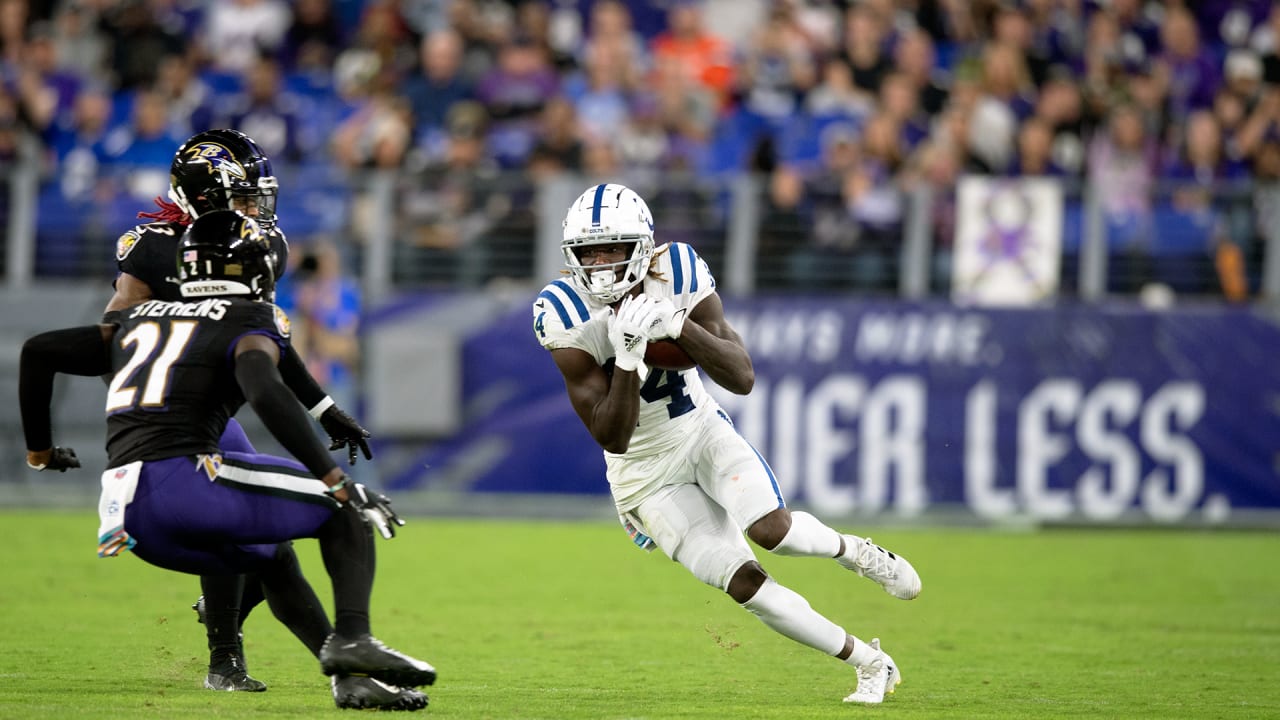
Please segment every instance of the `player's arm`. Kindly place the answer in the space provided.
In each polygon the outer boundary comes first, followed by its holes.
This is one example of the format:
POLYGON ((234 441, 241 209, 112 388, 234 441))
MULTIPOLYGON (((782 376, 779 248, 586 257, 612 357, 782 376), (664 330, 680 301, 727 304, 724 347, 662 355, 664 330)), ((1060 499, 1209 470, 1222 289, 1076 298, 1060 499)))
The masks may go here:
MULTIPOLYGON (((281 445, 318 478, 331 488, 341 481, 343 474, 314 433, 311 425, 291 390, 286 385, 277 366, 283 356, 275 341, 265 335, 251 334, 240 339, 234 348, 235 375, 248 403, 281 445)), ((338 498, 345 500, 345 495, 338 498)))
POLYGON ((551 350, 552 357, 563 376, 571 404, 597 443, 605 450, 612 453, 622 453, 626 451, 638 421, 640 404, 640 379, 637 372, 615 370, 611 379, 587 352, 573 347, 551 350))
POLYGON ((304 412, 292 392, 285 384, 277 367, 282 355, 275 342, 266 336, 254 334, 240 338, 233 352, 236 378, 249 404, 275 438, 300 462, 327 486, 335 499, 351 505, 386 538, 394 537, 396 527, 405 523, 392 511, 387 497, 351 480, 336 464, 312 430, 304 412))
POLYGON ((113 312, 150 300, 153 296, 150 286, 135 276, 122 272, 118 276, 115 282, 115 291, 104 310, 104 317, 113 312))
POLYGON ((366 459, 372 460, 372 453, 367 441, 371 434, 352 417, 336 405, 334 401, 311 376, 304 362, 291 344, 280 357, 279 373, 285 384, 308 411, 310 415, 319 421, 331 440, 330 450, 337 450, 345 446, 348 451, 349 464, 355 464, 357 457, 357 449, 363 452, 366 459))
POLYGON ((681 328, 678 340, 679 344, 713 381, 728 391, 741 395, 749 394, 754 384, 754 371, 751 359, 740 336, 727 321, 720 296, 713 292, 695 306, 681 328))
POLYGON ((20 354, 19 400, 29 466, 38 470, 64 470, 81 466, 72 449, 53 447, 50 406, 55 376, 59 373, 87 376, 102 375, 110 371, 109 343, 116 327, 111 325, 91 325, 46 332, 27 339, 20 354))

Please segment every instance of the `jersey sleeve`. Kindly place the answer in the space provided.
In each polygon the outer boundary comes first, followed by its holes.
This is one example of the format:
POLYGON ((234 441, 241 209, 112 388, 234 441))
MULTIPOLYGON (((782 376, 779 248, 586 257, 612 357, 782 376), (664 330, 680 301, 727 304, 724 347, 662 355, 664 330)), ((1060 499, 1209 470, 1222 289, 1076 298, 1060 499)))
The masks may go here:
POLYGON ((291 323, 286 313, 274 304, 263 302, 254 302, 246 300, 235 300, 229 311, 229 324, 235 337, 228 345, 229 350, 234 349, 236 343, 240 337, 252 334, 264 335, 271 339, 283 350, 291 344, 291 323))
POLYGON ((539 294, 533 305, 533 330, 541 345, 548 350, 564 348, 573 348, 586 349, 580 340, 580 328, 586 325, 591 318, 590 310, 580 295, 566 280, 556 280, 546 286, 539 294))
POLYGON ((119 271, 139 279, 151 288, 154 297, 170 300, 173 293, 167 292, 168 286, 173 284, 169 279, 176 274, 175 254, 178 237, 177 230, 171 225, 163 222, 136 226, 123 234, 117 239, 116 260, 119 271))
POLYGON ((668 251, 671 276, 668 278, 677 307, 693 308, 702 300, 716 292, 716 282, 707 264, 689 244, 676 242, 671 244, 668 251))

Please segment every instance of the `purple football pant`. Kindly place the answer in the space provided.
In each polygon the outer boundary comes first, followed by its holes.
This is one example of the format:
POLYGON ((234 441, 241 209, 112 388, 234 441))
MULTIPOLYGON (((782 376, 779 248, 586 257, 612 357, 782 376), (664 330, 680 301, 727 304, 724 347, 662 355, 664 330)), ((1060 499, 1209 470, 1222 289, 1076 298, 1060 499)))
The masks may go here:
POLYGON ((228 452, 218 467, 189 456, 144 462, 133 501, 125 509, 125 529, 136 542, 133 552, 146 562, 167 569, 199 575, 254 573, 271 567, 279 542, 314 536, 340 505, 324 492, 325 486, 296 461, 264 454, 228 452), (209 472, 217 472, 212 481, 209 472))

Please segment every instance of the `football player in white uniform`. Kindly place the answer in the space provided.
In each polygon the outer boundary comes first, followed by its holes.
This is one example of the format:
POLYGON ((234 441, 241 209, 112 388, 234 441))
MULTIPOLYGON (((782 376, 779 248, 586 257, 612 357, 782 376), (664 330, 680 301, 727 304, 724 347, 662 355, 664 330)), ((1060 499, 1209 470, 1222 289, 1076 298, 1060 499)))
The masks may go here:
POLYGON ((721 589, 776 632, 846 662, 857 669, 858 687, 845 701, 876 704, 901 681, 899 670, 875 638, 866 644, 811 608, 803 597, 773 580, 756 560, 743 535, 777 555, 825 557, 877 582, 896 598, 913 599, 921 590, 920 577, 907 561, 864 538, 839 533, 808 513, 788 510, 769 465, 743 437, 705 389, 697 367, 723 388, 738 394, 749 393, 755 380, 751 359, 741 339, 727 321, 709 268, 689 244, 675 243, 655 247, 652 217, 644 200, 622 184, 601 184, 588 189, 572 204, 565 219, 562 246, 569 277, 548 283, 533 305, 534 331, 561 371, 572 406, 604 452, 610 490, 625 527, 637 545, 649 549, 656 546, 707 584, 721 589), (644 360, 649 342, 675 340, 698 366, 681 370, 648 367, 644 360))

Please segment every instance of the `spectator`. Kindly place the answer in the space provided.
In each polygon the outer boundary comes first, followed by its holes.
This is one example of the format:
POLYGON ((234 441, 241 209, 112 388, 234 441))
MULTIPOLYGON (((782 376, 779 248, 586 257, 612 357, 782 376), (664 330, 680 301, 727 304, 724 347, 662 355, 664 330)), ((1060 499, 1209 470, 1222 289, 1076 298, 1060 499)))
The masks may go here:
POLYGON ((1089 165, 1089 178, 1096 188, 1108 222, 1109 236, 1114 247, 1146 243, 1150 214, 1154 169, 1153 165, 1154 145, 1148 134, 1139 111, 1133 105, 1116 107, 1109 118, 1106 130, 1096 136, 1090 146, 1089 165))
POLYGON ((577 65, 585 67, 597 54, 607 54, 613 57, 612 65, 625 75, 618 80, 621 86, 630 90, 640 87, 642 77, 650 68, 651 64, 644 39, 633 29, 628 5, 620 0, 603 0, 591 4, 589 15, 589 28, 577 65))
POLYGON ((161 61, 153 89, 164 98, 168 107, 169 126, 175 134, 186 137, 215 126, 213 120, 214 110, 220 99, 215 97, 214 89, 203 79, 197 75, 192 59, 187 54, 172 54, 164 57, 161 61))
POLYGON ((651 49, 655 64, 666 68, 662 72, 680 72, 686 81, 710 93, 718 109, 727 99, 734 83, 732 48, 726 41, 704 27, 702 3, 698 0, 678 0, 669 7, 667 29, 652 40, 651 49))
POLYGON ((846 11, 844 30, 844 47, 842 58, 850 66, 854 83, 859 88, 873 96, 878 93, 881 80, 892 68, 886 52, 888 31, 886 20, 867 4, 860 3, 852 6, 846 11))
POLYGON ((1201 45, 1200 32, 1191 13, 1181 8, 1171 8, 1161 27, 1162 53, 1158 59, 1157 70, 1159 79, 1166 84, 1169 101, 1169 114, 1174 122, 1181 122, 1194 110, 1211 107, 1221 77, 1218 64, 1213 58, 1211 53, 1201 45))
POLYGON ((474 97, 474 86, 462 73, 463 46, 461 37, 450 28, 432 31, 420 40, 419 69, 409 77, 402 87, 413 117, 415 143, 421 145, 432 144, 436 135, 443 132, 446 117, 455 104, 474 97))
POLYGON ((873 97, 853 84, 852 72, 848 64, 838 59, 828 59, 822 66, 821 81, 807 93, 805 101, 805 111, 810 115, 816 117, 840 117, 848 119, 861 119, 870 114, 874 107, 873 97))
POLYGON ((285 37, 292 23, 292 13, 288 4, 282 0, 225 0, 208 5, 202 34, 204 55, 215 70, 233 74, 241 74, 247 71, 260 56, 276 54, 283 46, 285 37))
POLYGON ((270 58, 260 58, 245 71, 244 90, 226 102, 218 119, 212 126, 234 128, 255 138, 267 155, 291 163, 300 163, 310 157, 318 142, 305 136, 306 118, 302 98, 284 87, 279 62, 270 58))
POLYGON ((581 72, 571 75, 564 81, 564 94, 572 104, 582 126, 583 136, 596 140, 605 140, 613 136, 628 120, 629 87, 625 83, 628 76, 632 73, 631 69, 619 64, 628 60, 622 53, 610 51, 602 45, 597 45, 595 52, 584 57, 584 65, 581 72))
POLYGON ((64 2, 54 18, 52 40, 55 45, 60 68, 89 82, 104 83, 109 80, 108 47, 106 39, 98 27, 101 12, 88 3, 80 2, 64 2))
POLYGON ((790 255, 807 243, 811 227, 811 220, 806 200, 803 177, 796 170, 780 165, 770 175, 760 222, 757 256, 757 287, 764 289, 784 287, 804 287, 802 279, 789 276, 785 271, 788 266, 790 255))
POLYGON ((381 72, 356 89, 364 94, 356 98, 356 108, 335 130, 329 146, 331 152, 340 165, 346 169, 397 168, 404 162, 411 142, 411 117, 407 103, 394 92, 394 78, 387 72, 381 72))
POLYGON ((130 123, 116 127, 109 131, 103 142, 103 157, 104 169, 121 183, 122 188, 132 199, 128 201, 135 206, 140 202, 150 202, 154 197, 166 195, 170 184, 169 171, 175 148, 180 146, 186 138, 174 132, 169 123, 166 100, 156 91, 140 91, 134 97, 130 123))
POLYGON ((497 65, 481 79, 476 89, 476 98, 483 103, 494 121, 490 129, 490 149, 505 167, 522 166, 533 144, 537 116, 547 99, 559 93, 560 79, 550 62, 545 50, 534 38, 519 34, 500 48, 497 65))
POLYGON ((344 40, 342 30, 333 13, 332 0, 295 0, 292 19, 281 45, 280 58, 287 71, 311 71, 330 68, 340 51, 344 40))
POLYGON ((919 95, 918 104, 923 111, 932 116, 940 112, 946 104, 949 93, 946 86, 946 77, 937 69, 934 44, 927 34, 920 29, 906 31, 900 36, 894 50, 894 68, 908 78, 919 95))
MULTIPOLYGON (((562 96, 548 100, 539 119, 538 134, 532 152, 557 156, 564 169, 576 173, 582 169, 583 144, 578 136, 578 132, 582 125, 572 104, 562 96)), ((619 122, 625 122, 624 117, 619 117, 619 122)))
POLYGON ((313 378, 324 388, 340 407, 355 407, 358 395, 356 380, 360 360, 359 333, 361 298, 358 283, 344 268, 338 248, 332 242, 320 241, 313 246, 302 248, 296 270, 285 277, 289 280, 284 292, 277 293, 292 321, 293 342, 313 378))
POLYGON ((795 24, 791 14, 782 7, 775 7, 764 24, 752 37, 746 52, 742 76, 737 79, 747 107, 753 112, 778 123, 795 113, 800 99, 815 84, 816 72, 807 39, 795 24))
POLYGON ((53 124, 45 135, 45 144, 50 154, 50 176, 56 179, 64 199, 80 200, 91 196, 98 181, 103 141, 107 132, 111 115, 111 98, 106 89, 94 84, 82 88, 76 99, 71 115, 53 124))
POLYGON ((1017 142, 1017 153, 1014 162, 1008 170, 1008 174, 1015 176, 1042 176, 1059 177, 1065 174, 1062 169, 1055 163, 1053 157, 1053 131, 1049 124, 1043 120, 1034 117, 1025 121, 1019 128, 1017 142))
POLYGON ((131 0, 117 5, 105 15, 103 24, 106 30, 111 48, 111 69, 117 89, 131 89, 150 86, 155 82, 158 71, 165 57, 186 52, 186 43, 182 35, 157 23, 147 5, 139 0, 131 0))

